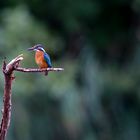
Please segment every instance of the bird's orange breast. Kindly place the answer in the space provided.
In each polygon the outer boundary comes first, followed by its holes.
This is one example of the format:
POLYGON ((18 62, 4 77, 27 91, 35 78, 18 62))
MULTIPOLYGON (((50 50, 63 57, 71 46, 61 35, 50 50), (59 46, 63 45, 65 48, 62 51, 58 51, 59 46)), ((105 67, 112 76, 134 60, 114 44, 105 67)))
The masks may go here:
POLYGON ((35 58, 35 60, 37 64, 39 67, 40 68, 47 68, 48 66, 48 65, 44 59, 44 53, 41 51, 36 51, 35 58))

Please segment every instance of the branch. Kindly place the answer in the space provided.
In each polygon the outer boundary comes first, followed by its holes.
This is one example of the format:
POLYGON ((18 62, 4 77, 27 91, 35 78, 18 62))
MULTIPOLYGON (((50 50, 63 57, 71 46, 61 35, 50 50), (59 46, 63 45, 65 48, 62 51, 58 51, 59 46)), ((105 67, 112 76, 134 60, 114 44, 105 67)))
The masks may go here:
MULTIPOLYGON (((6 64, 8 65, 4 68, 6 69, 3 69, 5 74, 9 74, 7 73, 11 74, 9 73, 13 72, 13 70, 19 66, 21 60, 23 60, 23 54, 21 54, 19 55, 11 61, 10 60, 9 64, 6 64)), ((5 63, 5 62, 4 61, 4 63, 5 63)))
POLYGON ((24 68, 18 67, 14 69, 16 70, 14 71, 27 72, 44 72, 49 71, 47 72, 52 71, 63 71, 65 69, 61 68, 45 68, 41 69, 31 68, 24 68))
POLYGON ((11 99, 12 91, 11 93, 12 82, 14 78, 15 80, 14 75, 13 71, 14 73, 14 71, 25 72, 42 72, 57 71, 61 71, 65 69, 61 68, 53 68, 41 69, 25 68, 19 67, 20 63, 23 59, 23 55, 22 54, 18 56, 11 61, 7 64, 6 63, 4 60, 3 65, 3 72, 5 80, 4 91, 4 95, 3 99, 4 105, 2 112, 3 113, 2 115, 2 119, 0 127, 0 140, 5 140, 6 135, 10 124, 11 116, 11 99))

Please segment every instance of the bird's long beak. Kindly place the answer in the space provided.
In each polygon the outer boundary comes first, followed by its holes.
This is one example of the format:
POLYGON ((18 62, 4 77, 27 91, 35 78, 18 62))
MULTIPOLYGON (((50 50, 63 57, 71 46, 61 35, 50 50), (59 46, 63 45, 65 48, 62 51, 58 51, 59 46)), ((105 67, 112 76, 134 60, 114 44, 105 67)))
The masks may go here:
POLYGON ((30 51, 33 51, 34 49, 34 47, 29 48, 26 50, 30 51))

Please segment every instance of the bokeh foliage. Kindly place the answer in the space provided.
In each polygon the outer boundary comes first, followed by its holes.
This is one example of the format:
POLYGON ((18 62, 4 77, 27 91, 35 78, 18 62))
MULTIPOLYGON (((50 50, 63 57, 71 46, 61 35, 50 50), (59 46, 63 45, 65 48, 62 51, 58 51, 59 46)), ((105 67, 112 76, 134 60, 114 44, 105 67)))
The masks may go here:
MULTIPOLYGON (((140 90, 139 86, 140 78, 140 68, 139 29, 139 12, 140 0, 131 1, 127 0, 115 0, 111 1, 95 0, 44 0, 1 0, 0 9, 0 54, 1 64, 5 57, 9 60, 22 53, 24 54, 24 61, 20 64, 24 67, 36 67, 34 60, 34 53, 28 52, 27 48, 37 43, 42 43, 45 47, 46 51, 50 54, 52 61, 54 67, 64 67, 65 71, 58 73, 50 72, 46 78, 43 74, 35 74, 15 73, 16 79, 13 84, 12 107, 12 116, 10 129, 8 135, 8 140, 80 140, 140 140, 140 132, 140 90)), ((0 88, 1 97, 0 104, 2 108, 3 84, 3 76, 1 71, 0 76, 1 83, 0 88)))

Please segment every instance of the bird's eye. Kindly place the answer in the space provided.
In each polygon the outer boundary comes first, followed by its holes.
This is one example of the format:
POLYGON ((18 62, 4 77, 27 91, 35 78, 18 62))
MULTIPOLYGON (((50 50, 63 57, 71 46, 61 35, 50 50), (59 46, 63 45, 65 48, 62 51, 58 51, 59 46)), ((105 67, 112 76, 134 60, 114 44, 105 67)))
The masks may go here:
POLYGON ((45 51, 42 47, 38 47, 37 50, 45 52, 45 51))
POLYGON ((41 51, 44 51, 43 48, 39 47, 38 49, 41 51))

